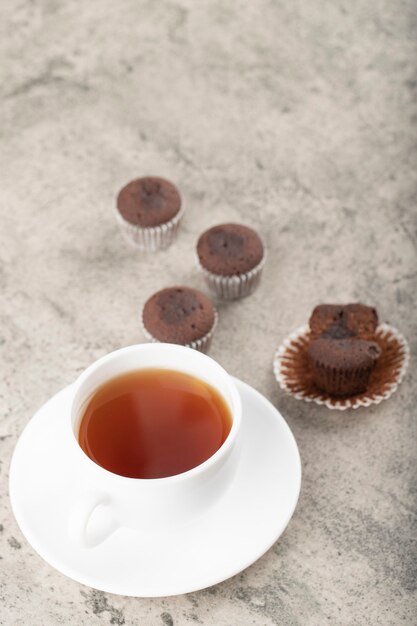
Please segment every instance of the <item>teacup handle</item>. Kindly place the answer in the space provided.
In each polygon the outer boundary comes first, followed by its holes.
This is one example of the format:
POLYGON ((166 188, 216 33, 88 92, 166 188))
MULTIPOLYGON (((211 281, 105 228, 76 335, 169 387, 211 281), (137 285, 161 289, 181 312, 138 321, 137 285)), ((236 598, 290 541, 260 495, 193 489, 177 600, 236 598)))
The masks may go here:
POLYGON ((73 505, 69 521, 69 532, 72 539, 82 547, 87 548, 91 548, 99 545, 113 533, 119 526, 119 524, 111 513, 111 498, 106 494, 85 493, 73 505), (107 510, 103 520, 92 519, 94 513, 98 507, 105 507, 107 510))

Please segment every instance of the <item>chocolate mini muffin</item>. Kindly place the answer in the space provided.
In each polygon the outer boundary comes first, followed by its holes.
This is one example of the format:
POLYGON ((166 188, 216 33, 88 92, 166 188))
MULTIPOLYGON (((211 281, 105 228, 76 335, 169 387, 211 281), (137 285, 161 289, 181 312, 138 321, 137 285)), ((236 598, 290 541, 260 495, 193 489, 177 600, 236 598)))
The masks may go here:
POLYGON ((219 297, 227 299, 235 299, 246 296, 253 292, 260 280, 265 258, 265 253, 262 241, 257 233, 249 227, 239 224, 230 223, 215 226, 204 232, 200 237, 197 244, 197 254, 200 267, 204 274, 207 284, 219 297))
POLYGON ((176 187, 167 180, 157 177, 142 177, 129 182, 118 194, 116 216, 123 233, 126 237, 140 249, 154 250, 167 247, 175 238, 183 213, 181 209, 181 197, 176 187))
POLYGON ((318 388, 332 396, 350 396, 359 394, 366 391, 370 376, 382 351, 377 343, 355 338, 340 339, 320 338, 311 342, 308 348, 308 357, 314 382, 318 388))
POLYGON ((173 343, 191 347, 203 352, 208 349, 217 320, 217 313, 209 298, 199 291, 188 287, 170 287, 157 292, 148 299, 143 308, 142 319, 143 330, 147 338, 151 341, 173 343))
POLYGON ((373 338, 378 322, 378 315, 376 309, 359 303, 353 303, 345 306, 343 315, 344 325, 350 330, 360 337, 365 339, 366 338, 373 338))
POLYGON ((311 332, 311 337, 315 339, 325 334, 326 337, 335 338, 344 338, 356 336, 363 339, 369 339, 373 337, 378 323, 378 316, 375 308, 358 303, 352 303, 346 305, 322 304, 315 307, 309 321, 311 332))

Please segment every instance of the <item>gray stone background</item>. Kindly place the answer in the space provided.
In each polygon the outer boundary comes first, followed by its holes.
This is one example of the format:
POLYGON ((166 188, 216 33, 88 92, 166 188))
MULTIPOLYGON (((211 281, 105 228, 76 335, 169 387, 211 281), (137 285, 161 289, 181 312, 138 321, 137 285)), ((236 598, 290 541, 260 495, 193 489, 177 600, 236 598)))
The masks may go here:
POLYGON ((305 322, 316 302, 360 300, 377 306, 381 319, 397 326, 416 349, 416 86, 416 3, 412 0, 355 0, 211 1, 59 0, 2 0, 0 7, 1 91, 0 150, 1 206, 0 259, 1 316, 0 529, 0 623, 10 625, 137 624, 141 626, 204 625, 409 625, 417 623, 416 468, 417 446, 415 357, 400 389, 387 403, 355 412, 337 413, 288 398, 278 390, 270 368, 275 348, 289 332, 305 322), (167 599, 135 599, 96 592, 64 577, 42 561, 23 538, 11 514, 7 490, 9 461, 18 436, 39 405, 77 376, 92 360, 115 348, 142 341, 138 320, 143 301, 157 288, 178 283, 202 286, 192 260, 196 236, 206 227, 225 220, 242 221, 257 228, 267 243, 269 256, 261 288, 246 301, 219 306, 221 319, 210 354, 231 372, 263 392, 282 412, 297 438, 303 463, 303 486, 298 508, 285 534, 264 557, 235 578, 201 592, 167 599), (111 214, 118 189, 132 177, 150 173, 166 176, 179 185, 187 212, 178 242, 164 253, 143 256, 125 246, 111 214))

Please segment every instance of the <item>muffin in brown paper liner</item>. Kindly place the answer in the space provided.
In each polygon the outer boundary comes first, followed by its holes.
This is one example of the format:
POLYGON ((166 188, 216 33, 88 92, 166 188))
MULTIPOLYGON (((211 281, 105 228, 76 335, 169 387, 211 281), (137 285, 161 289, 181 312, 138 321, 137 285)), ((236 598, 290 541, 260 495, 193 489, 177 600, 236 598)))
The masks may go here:
POLYGON ((274 373, 279 384, 282 389, 296 398, 324 405, 331 409, 343 410, 376 404, 388 398, 394 393, 405 375, 409 359, 409 348, 406 340, 397 329, 387 324, 379 324, 372 339, 380 346, 382 353, 370 377, 368 386, 365 392, 349 397, 333 397, 319 390, 314 384, 307 354, 307 350, 311 340, 311 332, 308 325, 303 326, 288 336, 276 352, 273 365, 274 373))

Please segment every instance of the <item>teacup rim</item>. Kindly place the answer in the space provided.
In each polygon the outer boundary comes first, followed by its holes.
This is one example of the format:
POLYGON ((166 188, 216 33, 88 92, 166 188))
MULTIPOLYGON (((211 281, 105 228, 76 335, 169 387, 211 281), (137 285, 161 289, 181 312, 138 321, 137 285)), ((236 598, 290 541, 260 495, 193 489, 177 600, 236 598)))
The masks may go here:
MULTIPOLYGON (((113 480, 125 484, 157 485, 180 482, 201 475, 210 469, 220 458, 224 456, 234 443, 241 425, 242 415, 242 408, 240 395, 231 375, 213 358, 192 348, 177 344, 158 342, 147 342, 138 344, 132 344, 112 351, 95 360, 80 373, 73 384, 73 392, 70 410, 70 425, 73 443, 81 456, 95 472, 104 473, 113 480), (225 440, 215 453, 202 463, 184 472, 165 477, 153 478, 137 478, 125 476, 112 472, 91 459, 80 446, 73 424, 73 404, 78 390, 83 382, 99 367, 122 353, 134 352, 144 348, 152 350, 162 349, 171 351, 192 352, 198 354, 202 358, 211 361, 225 377, 231 398, 232 410, 232 426, 225 440)), ((186 371, 178 368, 181 373, 186 371)), ((200 378, 197 374, 195 378, 200 378)), ((171 367, 166 369, 175 369, 171 367)))

